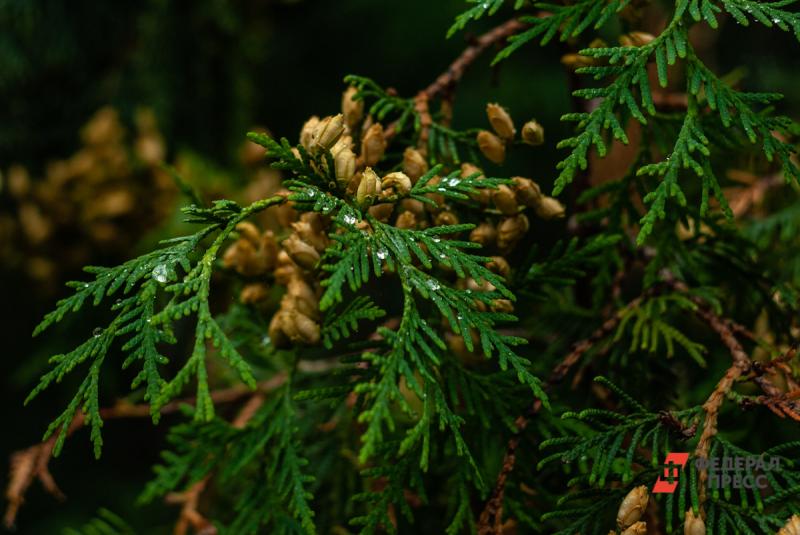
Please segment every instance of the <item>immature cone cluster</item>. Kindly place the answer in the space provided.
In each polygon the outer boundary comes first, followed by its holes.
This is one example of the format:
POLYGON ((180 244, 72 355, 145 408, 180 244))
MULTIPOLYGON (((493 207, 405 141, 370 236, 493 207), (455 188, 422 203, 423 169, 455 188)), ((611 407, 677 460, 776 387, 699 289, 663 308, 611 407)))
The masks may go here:
MULTIPOLYGON (((485 157, 494 163, 501 164, 505 159, 507 145, 513 142, 516 133, 516 129, 509 112, 496 103, 489 103, 486 109, 487 117, 495 133, 484 130, 478 132, 476 140, 479 148, 485 157)), ((535 120, 530 120, 523 125, 521 136, 524 143, 534 146, 542 144, 544 140, 544 131, 541 125, 535 120)))
POLYGON ((278 309, 269 326, 269 335, 275 347, 286 347, 289 343, 316 344, 320 341, 320 316, 316 278, 313 273, 322 253, 330 243, 325 231, 327 223, 318 213, 303 213, 298 220, 291 223, 292 233, 279 244, 270 230, 260 232, 252 223, 242 223, 236 226, 240 238, 230 246, 223 255, 223 265, 246 277, 256 279, 245 286, 240 295, 241 302, 255 304, 267 300, 269 296, 269 287, 267 283, 267 274, 272 272, 275 283, 287 287, 278 309))
MULTIPOLYGON (((565 212, 564 207, 557 199, 544 195, 536 182, 525 177, 512 177, 512 185, 502 185, 495 189, 483 189, 479 195, 473 196, 473 200, 485 205, 492 204, 497 211, 504 216, 496 226, 488 222, 479 223, 471 233, 470 240, 486 247, 496 246, 503 254, 509 252, 525 234, 530 226, 528 218, 522 211, 524 207, 532 208, 537 216, 546 220, 563 217, 565 212)), ((462 176, 467 177, 481 172, 478 168, 470 164, 463 164, 462 169, 462 176)))
MULTIPOLYGON (((338 186, 363 210, 379 221, 404 229, 423 229, 431 225, 447 226, 460 224, 459 217, 441 192, 425 193, 432 204, 408 197, 414 185, 430 168, 420 149, 409 147, 404 150, 400 169, 381 176, 375 169, 384 157, 388 144, 383 126, 364 116, 363 102, 354 99, 358 92, 350 87, 342 96, 342 112, 337 115, 310 118, 300 131, 300 144, 309 154, 322 156, 327 150, 330 156, 313 158, 320 174, 329 175, 331 162, 338 186)), ((284 228, 291 227, 292 232, 283 239, 270 232, 259 232, 250 223, 237 227, 241 237, 224 254, 225 265, 252 280, 239 296, 245 303, 265 302, 270 294, 266 274, 273 270, 275 282, 288 288, 270 325, 269 334, 276 347, 291 343, 315 344, 320 341, 317 276, 315 272, 329 241, 330 221, 317 214, 307 213, 284 222, 284 228)), ((490 252, 500 253, 487 262, 487 268, 504 277, 509 277, 510 267, 503 255, 511 251, 529 229, 528 216, 521 212, 528 208, 542 219, 562 217, 565 210, 557 200, 544 195, 533 180, 515 176, 511 183, 497 188, 482 188, 470 196, 490 214, 501 214, 498 224, 487 220, 477 225, 470 235, 470 240, 481 244, 490 252)), ((497 104, 489 104, 486 113, 496 134, 481 133, 498 151, 504 151, 506 142, 512 141, 517 132, 509 113, 497 104)), ((490 302, 476 301, 478 309, 500 312, 513 312, 512 301, 505 299, 494 299, 490 302)), ((456 283, 476 292, 490 292, 496 289, 487 282, 466 278, 456 283)), ((462 178, 482 179, 482 170, 466 162, 461 169, 462 178)), ((435 175, 425 184, 435 188, 444 178, 435 175)), ((365 220, 353 223, 359 229, 369 231, 370 224, 365 220)), ((289 203, 285 203, 286 215, 296 215, 289 203)), ((526 123, 526 135, 530 136, 531 125, 526 123)))
POLYGON ((48 163, 43 177, 34 180, 24 166, 12 165, 5 173, 5 192, 10 198, 10 207, 0 214, 0 257, 6 266, 16 266, 44 285, 59 285, 59 270, 69 271, 97 260, 92 254, 99 251, 104 257, 128 255, 130 247, 143 233, 163 219, 171 210, 176 191, 169 175, 160 168, 166 149, 152 112, 143 109, 136 113, 136 137, 130 139, 115 110, 109 107, 98 110, 81 131, 82 147, 68 159, 48 163))

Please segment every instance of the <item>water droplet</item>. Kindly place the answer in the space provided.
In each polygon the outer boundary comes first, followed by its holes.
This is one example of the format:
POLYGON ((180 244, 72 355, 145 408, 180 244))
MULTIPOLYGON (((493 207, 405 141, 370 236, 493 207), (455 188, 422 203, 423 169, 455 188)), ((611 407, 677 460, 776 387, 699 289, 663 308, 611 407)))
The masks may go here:
POLYGON ((455 187, 456 186, 460 183, 460 179, 455 177, 450 177, 446 182, 447 185, 451 187, 455 187))
POLYGON ((93 330, 93 336, 96 338, 100 337, 103 334, 104 330, 103 328, 98 327, 93 330))
POLYGON ((151 274, 153 279, 162 284, 168 281, 168 267, 164 264, 159 264, 153 269, 151 274))
POLYGON ((441 239, 437 237, 436 237, 431 240, 435 243, 440 243, 441 241, 441 239))
POLYGON ((447 255, 443 253, 440 253, 439 256, 439 258, 443 260, 447 258, 447 255))
POLYGON ((385 249, 381 249, 376 252, 376 255, 379 259, 384 260, 386 259, 388 255, 388 251, 385 249))
POLYGON ((316 191, 314 190, 308 190, 308 196, 314 198, 316 194, 316 191))
POLYGON ((426 285, 430 290, 435 291, 439 290, 442 286, 434 279, 429 279, 426 281, 426 285))
POLYGON ((84 283, 83 286, 84 289, 89 288, 89 284, 88 283, 84 283))
POLYGON ((263 346, 267 346, 271 344, 271 340, 269 336, 265 335, 264 335, 261 340, 261 345, 263 346))
POLYGON ((346 214, 343 218, 344 222, 349 225, 355 225, 357 221, 357 219, 353 216, 349 214, 346 214))

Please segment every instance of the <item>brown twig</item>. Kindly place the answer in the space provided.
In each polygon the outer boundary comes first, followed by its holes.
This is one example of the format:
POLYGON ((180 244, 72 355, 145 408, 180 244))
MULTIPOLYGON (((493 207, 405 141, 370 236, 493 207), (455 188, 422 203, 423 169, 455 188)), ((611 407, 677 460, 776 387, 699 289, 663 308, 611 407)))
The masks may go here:
MULTIPOLYGON (((503 531, 502 517, 504 496, 506 481, 513 470, 516 462, 516 451, 519 445, 522 435, 530 420, 542 407, 542 401, 537 399, 527 411, 516 419, 515 424, 516 430, 508 442, 501 470, 497 477, 493 492, 480 515, 477 529, 478 535, 500 535, 503 531)), ((659 291, 658 285, 649 288, 639 296, 620 309, 609 318, 588 337, 574 344, 570 353, 563 358, 553 369, 550 376, 544 386, 544 390, 548 392, 557 384, 561 382, 573 366, 580 360, 582 356, 614 330, 622 319, 630 310, 639 306, 643 301, 659 291)))
MULTIPOLYGON (((174 535, 187 535, 191 527, 197 535, 217 535, 217 529, 199 510, 199 501, 211 478, 211 474, 208 474, 199 481, 193 484, 184 492, 168 494, 165 501, 172 504, 181 504, 181 510, 173 531, 174 535)), ((231 423, 234 428, 241 429, 247 424, 266 400, 265 391, 259 390, 252 394, 249 400, 239 411, 236 417, 231 423)), ((286 381, 285 373, 275 388, 286 381)))
POLYGON ((528 26, 516 19, 510 19, 477 38, 452 62, 446 71, 437 77, 435 81, 422 91, 427 99, 431 99, 449 89, 459 81, 468 67, 485 51, 495 44, 524 29, 528 26))
MULTIPOLYGON (((64 495, 54 481, 48 467, 57 438, 56 433, 46 441, 13 453, 10 462, 10 479, 6 491, 7 506, 4 516, 4 525, 10 529, 14 525, 19 509, 24 502, 25 495, 34 480, 38 479, 47 491, 59 499, 63 499, 64 495)), ((244 384, 211 392, 212 401, 216 404, 234 403, 249 396, 256 397, 280 387, 287 380, 287 375, 282 372, 266 380, 259 382, 255 392, 244 384)), ((151 413, 149 404, 134 404, 121 400, 114 405, 100 410, 101 419, 108 420, 149 417, 151 413)), ((168 403, 161 408, 161 414, 169 414, 177 412, 182 405, 194 403, 195 397, 189 397, 168 403)), ((77 413, 66 432, 69 437, 86 423, 83 413, 77 413)), ((243 410, 249 406, 245 405, 243 410)))
MULTIPOLYGON (((420 116, 421 127, 419 144, 420 148, 426 147, 429 134, 429 128, 432 123, 432 119, 429 111, 428 102, 438 96, 446 93, 451 100, 453 88, 462 77, 469 66, 484 52, 491 47, 528 26, 516 19, 510 19, 477 38, 448 66, 447 70, 438 76, 431 84, 416 95, 414 100, 415 110, 420 116)), ((397 132, 397 125, 395 121, 388 125, 384 132, 385 139, 390 140, 397 132)))

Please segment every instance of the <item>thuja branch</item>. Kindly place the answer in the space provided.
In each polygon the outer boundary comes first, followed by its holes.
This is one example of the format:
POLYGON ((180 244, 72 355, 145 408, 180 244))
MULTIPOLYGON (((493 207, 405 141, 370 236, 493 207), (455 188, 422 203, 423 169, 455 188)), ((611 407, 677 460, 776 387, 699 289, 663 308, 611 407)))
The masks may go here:
MULTIPOLYGON (((12 454, 10 465, 10 479, 6 491, 6 498, 8 502, 4 516, 4 523, 9 529, 14 525, 18 511, 24 501, 25 495, 34 480, 38 479, 47 491, 58 498, 64 498, 49 471, 48 464, 52 458, 57 436, 52 436, 43 442, 12 454)), ((255 391, 246 385, 237 385, 229 388, 214 390, 209 394, 214 404, 233 404, 275 390, 284 384, 288 377, 286 373, 280 372, 270 378, 259 382, 255 391)), ((134 418, 147 418, 151 416, 151 407, 146 404, 133 404, 121 399, 113 406, 101 408, 99 412, 104 421, 134 418)), ((172 401, 161 408, 161 414, 171 414, 180 411, 182 406, 196 404, 195 396, 172 401)), ((83 413, 77 413, 67 429, 67 436, 71 435, 85 426, 87 422, 83 413)))
MULTIPOLYGON (((490 498, 485 505, 479 518, 478 529, 479 535, 499 535, 502 531, 502 524, 503 504, 506 482, 516 464, 516 452, 523 434, 531 418, 540 411, 542 405, 541 400, 536 399, 526 413, 517 417, 515 424, 516 430, 508 442, 502 465, 490 498)), ((585 354, 614 331, 628 311, 637 307, 645 300, 661 290, 662 286, 658 285, 649 288, 639 296, 618 310, 599 327, 586 338, 574 344, 570 353, 560 360, 552 370, 547 382, 543 385, 543 389, 549 394, 553 387, 560 383, 585 354)))

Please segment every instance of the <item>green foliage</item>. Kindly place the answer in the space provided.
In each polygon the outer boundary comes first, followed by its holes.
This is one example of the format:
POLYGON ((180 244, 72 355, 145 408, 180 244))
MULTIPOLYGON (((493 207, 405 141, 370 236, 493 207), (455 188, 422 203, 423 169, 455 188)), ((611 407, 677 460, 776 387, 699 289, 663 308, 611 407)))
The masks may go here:
POLYGON ((273 533, 295 533, 312 534, 316 532, 310 501, 313 497, 308 489, 315 479, 308 474, 308 463, 301 451, 297 436, 299 424, 297 410, 289 396, 290 388, 284 387, 279 391, 270 393, 270 397, 243 428, 238 428, 219 418, 205 423, 192 422, 174 426, 170 432, 169 439, 172 449, 162 453, 163 463, 155 468, 156 476, 148 485, 140 497, 140 502, 145 503, 179 489, 187 489, 213 472, 219 475, 221 485, 239 498, 235 501, 224 533, 248 534, 262 532, 263 526, 271 526, 273 533))
MULTIPOLYGON (((626 144, 630 143, 624 127, 631 118, 646 126, 656 114, 647 68, 654 60, 659 85, 667 88, 669 68, 681 60, 686 66, 685 85, 690 105, 672 148, 663 161, 640 166, 636 175, 660 177, 659 185, 643 197, 649 208, 642 218, 638 241, 640 245, 651 234, 656 221, 665 218, 667 201, 674 198, 680 206, 686 205, 687 199, 679 181, 688 169, 702 184, 701 212, 707 211, 709 194, 714 193, 726 215, 731 215, 712 167, 712 149, 704 129, 720 126, 727 129, 739 129, 751 144, 759 143, 764 156, 779 163, 788 181, 800 179, 800 171, 790 159, 795 147, 783 140, 794 127, 790 118, 771 115, 768 106, 782 97, 778 94, 749 93, 736 90, 708 69, 695 52, 688 38, 689 27, 703 20, 716 29, 719 6, 709 0, 679 0, 676 4, 669 24, 657 37, 641 46, 620 46, 583 49, 580 53, 594 61, 595 65, 580 67, 577 73, 590 75, 596 80, 609 80, 607 86, 577 89, 573 94, 584 99, 600 99, 600 104, 589 111, 567 113, 561 119, 576 123, 577 134, 559 142, 558 147, 570 150, 568 156, 559 163, 560 173, 555 181, 554 194, 558 194, 581 172, 587 170, 589 153, 594 149, 601 158, 608 153, 608 137, 626 144), (715 125, 704 112, 706 107, 715 114, 715 125)), ((617 0, 599 2, 584 0, 566 5, 536 4, 544 13, 540 16, 522 17, 531 27, 509 38, 510 44, 499 53, 495 61, 502 60, 526 43, 540 36, 542 46, 559 34, 562 41, 578 36, 590 27, 599 28, 613 16, 627 6, 627 1, 617 0)), ((800 15, 782 9, 795 2, 766 2, 727 0, 719 3, 741 24, 747 25, 751 19, 767 26, 795 32, 800 28, 800 15)), ((468 19, 483 15, 484 10, 468 16, 476 7, 459 17, 460 28, 468 19)), ((492 7, 492 13, 501 6, 492 7)))
POLYGON ((192 235, 166 241, 162 248, 112 268, 90 267, 85 270, 95 276, 93 281, 69 283, 76 293, 58 302, 57 308, 46 316, 33 334, 38 334, 89 302, 95 306, 116 295, 121 296, 110 306, 113 318, 106 327, 98 327, 89 339, 70 352, 52 357, 53 369, 45 374, 26 400, 26 404, 53 383, 58 382, 80 365, 89 364, 88 373, 70 404, 49 426, 45 438, 58 431, 54 454, 59 455, 73 420, 81 409, 90 427, 95 453, 99 458, 102 445, 99 382, 101 368, 113 345, 118 339, 122 342, 121 349, 127 356, 123 369, 141 361, 141 370, 132 382, 132 389, 145 384, 145 399, 150 402, 154 421, 158 420, 159 408, 182 393, 183 387, 195 376, 197 384, 197 411, 194 417, 204 420, 213 419, 213 404, 210 397, 206 362, 208 342, 216 349, 220 357, 229 363, 245 383, 253 387, 255 382, 249 366, 235 349, 211 315, 208 302, 212 272, 219 249, 237 224, 254 213, 281 202, 281 198, 270 198, 243 208, 230 201, 217 201, 212 208, 191 207, 186 209, 187 221, 205 226, 192 235), (163 379, 158 368, 168 361, 158 348, 161 343, 174 343, 172 324, 189 315, 196 315, 195 343, 191 355, 171 380, 163 379), (162 291, 173 295, 163 307, 158 308, 158 296, 162 291), (213 241, 204 247, 203 240, 215 234, 213 241), (185 275, 177 281, 180 272, 185 275))
POLYGON ((121 518, 114 513, 104 508, 102 508, 97 511, 97 516, 78 529, 66 528, 63 532, 64 535, 136 535, 135 530, 121 518))

